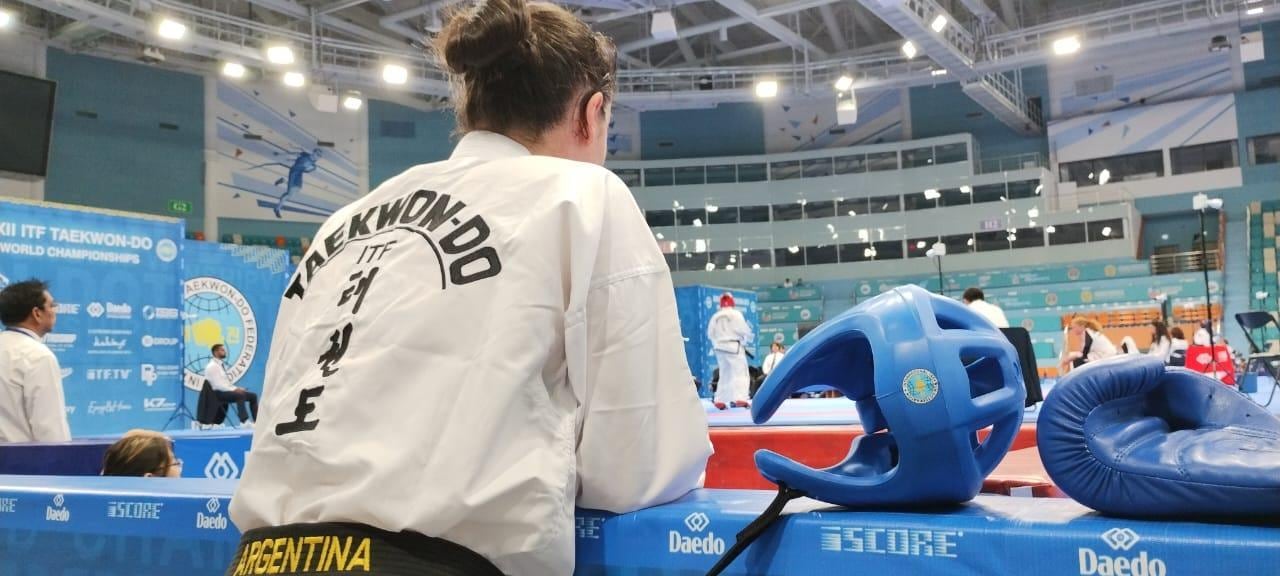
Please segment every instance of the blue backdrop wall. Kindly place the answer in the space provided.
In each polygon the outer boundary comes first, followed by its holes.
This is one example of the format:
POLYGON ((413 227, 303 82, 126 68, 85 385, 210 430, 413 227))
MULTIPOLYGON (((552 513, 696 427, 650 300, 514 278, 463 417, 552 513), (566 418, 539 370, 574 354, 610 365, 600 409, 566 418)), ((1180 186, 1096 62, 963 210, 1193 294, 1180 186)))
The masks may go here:
MULTIPOLYGON (((33 277, 48 281, 59 311, 56 329, 44 339, 60 362, 68 416, 73 437, 118 433, 133 428, 161 429, 183 399, 184 387, 198 391, 211 344, 222 342, 228 347, 227 369, 236 385, 260 391, 280 296, 292 271, 287 252, 263 247, 232 246, 183 240, 184 229, 182 220, 109 213, 57 206, 0 201, 0 286, 33 277)), ((187 407, 195 409, 196 394, 186 394, 187 407)), ((169 427, 188 425, 184 420, 169 427)))

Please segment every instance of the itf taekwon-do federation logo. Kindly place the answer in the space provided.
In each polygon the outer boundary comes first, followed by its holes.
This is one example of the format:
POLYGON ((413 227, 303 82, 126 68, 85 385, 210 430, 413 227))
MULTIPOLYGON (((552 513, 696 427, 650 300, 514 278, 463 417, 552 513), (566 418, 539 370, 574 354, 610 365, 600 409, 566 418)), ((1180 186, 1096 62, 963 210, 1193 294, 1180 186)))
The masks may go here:
POLYGON ((909 401, 918 404, 925 404, 933 400, 937 395, 939 386, 938 379, 932 372, 922 369, 914 369, 903 378, 902 386, 904 394, 909 401))
POLYGON ((223 362, 228 376, 232 383, 238 382, 251 366, 258 346, 258 327, 255 314, 247 299, 236 287, 225 281, 214 277, 197 277, 186 281, 184 285, 184 382, 187 387, 197 391, 201 389, 204 379, 203 373, 211 358, 211 346, 221 343, 226 347, 227 355, 223 362))

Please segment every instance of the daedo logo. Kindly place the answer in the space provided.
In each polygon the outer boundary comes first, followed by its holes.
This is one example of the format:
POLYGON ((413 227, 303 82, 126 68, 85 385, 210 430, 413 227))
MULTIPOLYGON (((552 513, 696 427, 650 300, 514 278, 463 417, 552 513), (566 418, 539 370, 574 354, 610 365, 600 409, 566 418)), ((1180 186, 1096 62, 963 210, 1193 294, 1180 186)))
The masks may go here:
POLYGON ((104 304, 96 301, 90 303, 86 308, 87 313, 93 318, 99 318, 105 316, 110 319, 118 319, 127 320, 132 318, 132 309, 130 305, 126 303, 119 304, 108 302, 104 304))
POLYGON ((220 512, 221 504, 217 498, 210 498, 206 503, 205 508, 210 514, 206 515, 202 512, 197 512, 195 522, 196 528, 204 530, 226 530, 228 526, 228 521, 226 516, 220 512))
MULTIPOLYGON (((1165 576, 1167 569, 1163 560, 1149 556, 1146 551, 1140 552, 1137 556, 1109 555, 1099 553, 1095 550, 1083 547, 1078 549, 1079 570, 1080 576, 1165 576)), ((1115 552, 1129 552, 1141 541, 1141 537, 1131 529, 1118 527, 1109 529, 1101 535, 1101 539, 1115 552)))
POLYGON ((65 498, 63 494, 56 494, 52 500, 53 506, 46 506, 45 519, 48 521, 61 522, 65 523, 70 521, 71 513, 65 506, 65 498))
POLYGON ((722 555, 725 550, 725 540, 718 537, 712 531, 708 531, 710 524, 710 519, 704 512, 694 512, 684 518, 684 526, 695 535, 686 535, 677 530, 669 530, 669 553, 707 555, 722 555))

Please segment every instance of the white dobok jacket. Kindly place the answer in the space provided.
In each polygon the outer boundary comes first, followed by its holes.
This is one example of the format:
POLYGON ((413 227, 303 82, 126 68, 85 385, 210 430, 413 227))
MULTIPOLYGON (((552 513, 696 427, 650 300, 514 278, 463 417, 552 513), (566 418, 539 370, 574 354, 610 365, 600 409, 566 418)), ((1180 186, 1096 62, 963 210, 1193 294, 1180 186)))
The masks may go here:
POLYGON ((719 309, 708 322, 707 336, 716 352, 735 354, 742 353, 753 337, 750 327, 742 313, 733 307, 719 309))
POLYGON ((574 507, 623 512, 670 501, 698 486, 711 449, 705 417, 686 362, 669 271, 627 186, 601 166, 533 155, 513 140, 483 131, 463 137, 449 160, 411 168, 335 214, 322 227, 281 302, 252 450, 230 509, 240 530, 291 523, 356 522, 391 531, 409 530, 449 540, 482 554, 510 575, 569 575, 574 567, 574 507))

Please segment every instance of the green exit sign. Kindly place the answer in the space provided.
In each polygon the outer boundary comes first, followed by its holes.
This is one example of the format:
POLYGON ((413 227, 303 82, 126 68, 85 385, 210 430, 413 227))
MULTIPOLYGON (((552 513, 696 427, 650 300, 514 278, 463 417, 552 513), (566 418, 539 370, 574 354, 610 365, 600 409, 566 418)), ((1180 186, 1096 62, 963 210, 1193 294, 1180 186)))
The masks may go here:
POLYGON ((179 200, 168 200, 168 210, 171 212, 181 214, 189 214, 192 210, 192 205, 190 202, 179 200))

